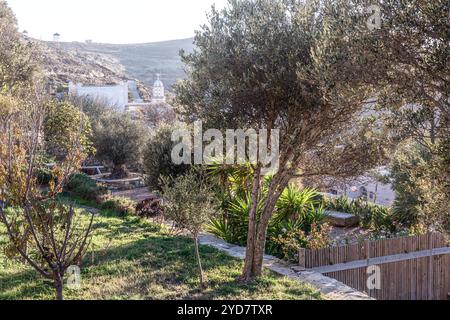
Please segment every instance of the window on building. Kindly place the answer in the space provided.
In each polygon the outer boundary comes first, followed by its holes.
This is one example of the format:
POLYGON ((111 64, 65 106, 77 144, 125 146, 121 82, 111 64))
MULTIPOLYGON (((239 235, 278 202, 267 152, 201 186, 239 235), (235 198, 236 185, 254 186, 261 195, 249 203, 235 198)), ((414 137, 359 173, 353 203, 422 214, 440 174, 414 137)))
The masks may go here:
POLYGON ((361 187, 360 190, 360 198, 366 201, 367 201, 368 197, 368 192, 366 188, 367 187, 361 187))

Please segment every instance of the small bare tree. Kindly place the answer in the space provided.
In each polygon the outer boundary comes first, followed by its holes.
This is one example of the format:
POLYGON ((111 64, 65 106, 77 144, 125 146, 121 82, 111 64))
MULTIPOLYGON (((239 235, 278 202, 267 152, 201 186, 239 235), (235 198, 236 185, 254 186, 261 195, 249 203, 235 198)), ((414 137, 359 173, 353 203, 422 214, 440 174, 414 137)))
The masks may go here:
POLYGON ((9 240, 7 251, 9 257, 19 256, 24 263, 28 263, 42 276, 53 281, 57 299, 63 300, 63 279, 67 269, 73 265, 80 265, 82 259, 88 246, 93 220, 91 215, 88 225, 85 229, 81 220, 77 216, 74 209, 58 202, 57 197, 62 190, 70 175, 74 173, 86 156, 79 140, 79 133, 83 131, 80 124, 80 130, 71 133, 65 142, 68 146, 64 159, 53 168, 53 178, 46 191, 39 185, 36 178, 36 160, 38 156, 44 149, 43 124, 47 109, 46 105, 40 95, 41 90, 36 88, 35 93, 19 100, 10 96, 0 95, 0 219, 5 226, 9 240))
POLYGON ((209 221, 215 211, 213 196, 206 172, 196 169, 192 169, 188 173, 174 179, 169 177, 164 179, 163 187, 164 205, 164 213, 169 220, 173 221, 178 229, 187 230, 191 235, 194 241, 195 247, 195 252, 198 265, 200 284, 201 289, 206 288, 206 281, 201 262, 198 239, 204 225, 209 221))

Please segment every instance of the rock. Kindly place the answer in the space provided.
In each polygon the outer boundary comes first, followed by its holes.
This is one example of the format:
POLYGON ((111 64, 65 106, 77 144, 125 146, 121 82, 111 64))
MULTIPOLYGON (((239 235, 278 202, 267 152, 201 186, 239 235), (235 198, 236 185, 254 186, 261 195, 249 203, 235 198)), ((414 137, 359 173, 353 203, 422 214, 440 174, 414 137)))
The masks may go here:
POLYGON ((327 211, 326 214, 326 221, 332 225, 332 226, 339 227, 351 227, 355 226, 359 224, 359 217, 356 216, 352 214, 331 211, 327 211))

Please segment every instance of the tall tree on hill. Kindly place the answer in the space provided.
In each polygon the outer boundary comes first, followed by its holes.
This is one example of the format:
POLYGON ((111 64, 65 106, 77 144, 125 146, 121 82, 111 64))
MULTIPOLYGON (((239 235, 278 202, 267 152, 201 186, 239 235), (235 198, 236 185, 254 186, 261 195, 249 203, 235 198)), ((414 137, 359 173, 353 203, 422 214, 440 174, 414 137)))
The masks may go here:
POLYGON ((221 129, 230 128, 263 128, 280 130, 280 165, 270 184, 265 198, 261 200, 261 161, 254 165, 254 176, 245 264, 242 280, 247 281, 261 275, 268 224, 277 201, 293 176, 298 173, 305 178, 333 173, 338 170, 340 175, 357 175, 378 164, 384 153, 377 143, 381 140, 369 138, 378 135, 377 127, 363 129, 367 133, 359 135, 356 129, 348 130, 352 123, 359 121, 365 102, 374 94, 364 76, 372 66, 366 66, 364 56, 351 54, 349 45, 359 33, 370 32, 366 25, 367 17, 364 10, 355 9, 346 1, 246 0, 230 0, 227 8, 221 11, 213 9, 209 16, 209 23, 195 36, 196 52, 182 56, 187 67, 188 78, 176 87, 178 104, 183 106, 189 119, 201 118, 211 126, 221 129), (313 162, 331 152, 334 157, 333 162, 313 162), (258 201, 262 201, 262 213, 257 217, 256 210, 258 201), (351 133, 354 139, 346 139, 351 133))

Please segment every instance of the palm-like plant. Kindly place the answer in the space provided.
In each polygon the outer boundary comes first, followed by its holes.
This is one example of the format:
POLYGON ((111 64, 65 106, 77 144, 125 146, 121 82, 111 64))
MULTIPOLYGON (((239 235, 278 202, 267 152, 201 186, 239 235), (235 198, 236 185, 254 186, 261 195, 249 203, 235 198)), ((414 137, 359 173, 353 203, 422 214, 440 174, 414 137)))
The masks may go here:
POLYGON ((236 239, 235 234, 233 231, 231 223, 226 219, 215 218, 214 217, 206 227, 206 231, 213 235, 222 239, 229 243, 236 243, 236 239))
MULTIPOLYGON (((220 186, 217 196, 220 200, 221 217, 213 219, 207 228, 209 232, 231 243, 245 245, 247 240, 249 216, 251 208, 250 192, 254 171, 250 164, 238 166, 227 166, 216 164, 209 167, 209 174, 218 181, 220 186)), ((309 188, 302 189, 291 183, 282 194, 276 206, 276 211, 269 224, 267 249, 269 253, 284 256, 287 243, 289 247, 300 245, 310 231, 313 224, 321 224, 325 215, 321 195, 313 189, 309 188)), ((257 209, 257 222, 262 211, 262 206, 273 177, 272 175, 267 175, 261 181, 260 202, 257 209)))
POLYGON ((309 220, 313 216, 317 214, 315 208, 319 207, 321 203, 319 193, 313 189, 307 188, 301 190, 296 186, 291 183, 282 194, 277 204, 277 211, 274 216, 274 220, 279 222, 284 221, 301 219, 304 220, 309 220))

